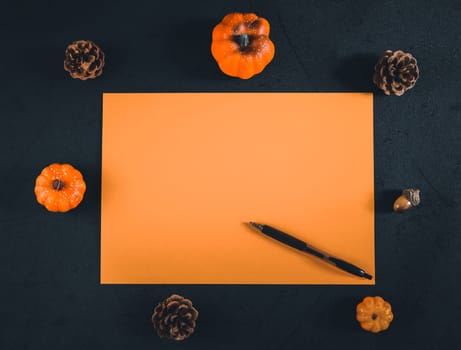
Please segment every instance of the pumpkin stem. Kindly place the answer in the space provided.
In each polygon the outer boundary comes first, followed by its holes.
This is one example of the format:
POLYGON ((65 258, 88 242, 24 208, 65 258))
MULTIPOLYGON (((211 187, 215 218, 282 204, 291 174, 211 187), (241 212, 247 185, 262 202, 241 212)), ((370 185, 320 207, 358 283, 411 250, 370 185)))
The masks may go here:
POLYGON ((244 33, 240 35, 239 34, 236 38, 236 41, 239 45, 240 46, 240 50, 244 50, 250 43, 250 39, 248 35, 249 34, 244 33))
POLYGON ((59 179, 55 179, 54 181, 53 179, 52 185, 53 189, 58 191, 63 189, 64 187, 64 182, 59 179))
POLYGON ((371 316, 372 320, 376 320, 378 316, 376 313, 373 313, 371 316))

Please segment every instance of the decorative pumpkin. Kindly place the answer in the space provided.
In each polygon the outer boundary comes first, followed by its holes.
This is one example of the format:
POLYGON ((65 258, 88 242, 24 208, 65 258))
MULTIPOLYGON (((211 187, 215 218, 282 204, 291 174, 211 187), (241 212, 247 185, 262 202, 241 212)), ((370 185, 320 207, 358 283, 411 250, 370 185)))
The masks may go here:
POLYGON ((259 17, 253 13, 232 13, 225 16, 221 22, 213 28, 211 51, 221 70, 227 75, 244 79, 248 79, 261 72, 273 59, 275 50, 273 42, 269 38, 270 25, 266 19, 259 17))
POLYGON ((44 206, 48 210, 54 212, 66 212, 78 206, 82 200, 86 189, 86 185, 84 181, 81 173, 70 164, 57 164, 56 163, 45 167, 37 178, 34 191, 38 202, 44 206))
POLYGON ((389 326, 393 319, 393 315, 391 305, 379 296, 372 297, 368 296, 363 299, 363 301, 357 305, 356 310, 356 319, 360 324, 363 329, 371 332, 376 333, 386 330, 389 326))

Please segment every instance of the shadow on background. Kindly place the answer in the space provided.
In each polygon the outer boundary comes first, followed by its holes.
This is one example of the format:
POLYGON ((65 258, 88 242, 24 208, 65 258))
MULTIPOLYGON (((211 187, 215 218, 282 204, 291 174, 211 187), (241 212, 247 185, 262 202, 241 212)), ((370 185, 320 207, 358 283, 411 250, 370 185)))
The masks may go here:
POLYGON ((151 338, 153 342, 160 342, 152 323, 151 319, 154 308, 158 304, 155 300, 155 293, 152 293, 149 286, 137 286, 138 292, 141 296, 135 294, 135 293, 124 290, 122 294, 124 302, 116 325, 118 331, 127 336, 134 336, 147 339, 151 338), (150 294, 154 295, 151 298, 150 294))
POLYGON ((343 297, 345 298, 340 298, 327 306, 324 311, 329 315, 323 321, 326 326, 336 330, 348 333, 357 333, 362 331, 358 322, 354 321, 356 316, 356 306, 361 300, 355 297, 343 297))
POLYGON ((63 43, 58 45, 54 44, 49 44, 45 42, 39 42, 35 43, 31 43, 18 51, 14 56, 14 61, 11 66, 14 67, 13 72, 16 79, 22 77, 27 78, 27 82, 33 81, 37 81, 41 83, 41 87, 43 88, 43 84, 50 84, 50 81, 63 80, 66 76, 70 78, 69 73, 64 70, 65 51, 68 43, 63 43))
POLYGON ((334 72, 336 79, 348 88, 354 91, 378 92, 380 91, 373 83, 373 79, 374 67, 380 56, 376 54, 368 53, 358 53, 342 58, 339 63, 334 72))
POLYGON ((395 200, 399 197, 402 191, 397 189, 392 189, 388 190, 384 190, 379 192, 376 192, 375 199, 375 209, 377 213, 389 213, 393 212, 393 204, 395 200))
MULTIPOLYGON (((126 48, 117 40, 106 39, 106 40, 93 41, 101 48, 105 55, 105 64, 102 75, 95 80, 100 81, 106 79, 112 83, 110 84, 123 82, 122 86, 129 83, 132 75, 132 67, 130 60, 133 51, 132 47, 126 48)), ((105 90, 113 88, 112 86, 105 86, 105 90)))
POLYGON ((82 173, 87 186, 84 198, 81 203, 77 209, 86 215, 91 216, 98 216, 98 218, 100 214, 101 202, 101 166, 96 164, 83 163, 79 169, 82 173))
POLYGON ((220 70, 211 53, 211 48, 212 32, 214 27, 217 23, 215 18, 204 18, 200 19, 190 19, 174 26, 171 39, 166 44, 166 49, 170 54, 173 62, 181 72, 188 77, 205 79, 222 80, 226 77, 220 70))

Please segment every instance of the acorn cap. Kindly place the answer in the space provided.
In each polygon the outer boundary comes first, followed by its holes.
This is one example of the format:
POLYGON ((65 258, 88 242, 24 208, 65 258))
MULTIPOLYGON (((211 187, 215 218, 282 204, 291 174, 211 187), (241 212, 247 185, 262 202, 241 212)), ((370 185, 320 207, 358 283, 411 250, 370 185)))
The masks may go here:
POLYGON ((410 189, 405 189, 402 191, 402 195, 410 202, 413 207, 418 206, 420 203, 420 190, 418 189, 408 188, 410 189))

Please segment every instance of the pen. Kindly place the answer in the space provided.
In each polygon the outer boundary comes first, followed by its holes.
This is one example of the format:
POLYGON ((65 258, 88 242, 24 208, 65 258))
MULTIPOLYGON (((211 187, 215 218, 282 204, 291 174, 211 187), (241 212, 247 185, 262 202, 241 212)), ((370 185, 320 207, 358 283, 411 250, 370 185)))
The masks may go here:
POLYGON ((250 222, 250 225, 255 228, 262 233, 287 245, 294 248, 299 250, 313 255, 333 265, 342 270, 354 275, 371 280, 372 276, 368 274, 362 269, 352 264, 340 259, 334 257, 320 251, 310 246, 305 242, 294 237, 288 234, 278 230, 270 226, 266 225, 259 224, 254 222, 250 222))

